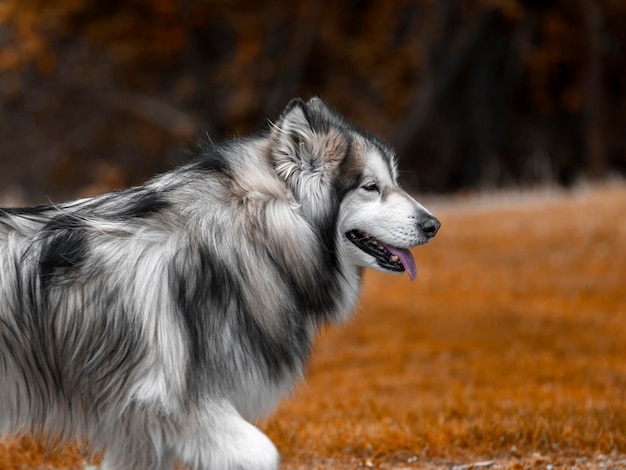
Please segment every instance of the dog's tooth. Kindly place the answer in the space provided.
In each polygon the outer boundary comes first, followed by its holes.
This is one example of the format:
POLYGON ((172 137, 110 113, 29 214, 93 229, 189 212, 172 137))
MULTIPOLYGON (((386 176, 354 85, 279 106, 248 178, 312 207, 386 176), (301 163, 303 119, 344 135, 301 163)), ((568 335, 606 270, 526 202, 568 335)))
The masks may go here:
POLYGON ((397 262, 399 261, 399 257, 395 255, 392 255, 391 257, 391 261, 393 262, 397 262))

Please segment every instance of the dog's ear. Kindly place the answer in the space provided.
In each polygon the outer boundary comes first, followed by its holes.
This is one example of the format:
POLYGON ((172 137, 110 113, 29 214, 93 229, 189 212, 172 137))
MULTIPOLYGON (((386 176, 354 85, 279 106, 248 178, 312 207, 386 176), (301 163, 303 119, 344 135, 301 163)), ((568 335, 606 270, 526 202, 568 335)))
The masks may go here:
POLYGON ((312 141, 315 137, 310 112, 305 102, 297 98, 291 100, 284 110, 279 119, 273 127, 274 133, 277 141, 286 147, 284 150, 293 155, 300 157, 302 152, 307 147, 311 147, 312 141))
POLYGON ((272 142, 272 160, 276 170, 284 179, 288 179, 294 171, 314 172, 324 164, 324 150, 321 144, 324 138, 324 130, 320 128, 320 120, 315 110, 310 108, 302 99, 293 99, 286 107, 278 121, 273 125, 271 134, 272 142))
POLYGON ((315 98, 306 103, 299 99, 292 100, 285 109, 278 121, 273 125, 270 136, 271 154, 271 161, 277 176, 285 182, 295 198, 301 205, 302 210, 315 217, 321 214, 318 202, 326 199, 331 188, 331 182, 350 146, 350 141, 344 134, 344 127, 340 125, 320 99, 315 98))
POLYGON ((312 97, 307 103, 307 107, 311 110, 318 113, 324 114, 328 114, 332 113, 331 109, 318 97, 312 97))

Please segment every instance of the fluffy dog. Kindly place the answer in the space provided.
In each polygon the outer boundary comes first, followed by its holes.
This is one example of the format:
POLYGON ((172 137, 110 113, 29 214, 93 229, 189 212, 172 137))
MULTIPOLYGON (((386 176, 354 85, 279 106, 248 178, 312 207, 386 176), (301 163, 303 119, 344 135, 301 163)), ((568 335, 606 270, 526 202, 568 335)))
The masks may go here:
POLYGON ((197 161, 162 175, 141 186, 65 204, 0 210, 0 435, 35 431, 66 439, 86 437, 94 448, 106 450, 102 469, 171 469, 176 459, 196 469, 274 469, 279 463, 276 447, 250 421, 267 414, 302 375, 312 341, 321 324, 346 320, 356 303, 364 267, 417 275, 410 248, 428 242, 440 228, 437 219, 397 185, 397 171, 392 149, 378 139, 352 125, 315 98, 307 103, 294 99, 264 134, 217 145, 205 143, 197 161))

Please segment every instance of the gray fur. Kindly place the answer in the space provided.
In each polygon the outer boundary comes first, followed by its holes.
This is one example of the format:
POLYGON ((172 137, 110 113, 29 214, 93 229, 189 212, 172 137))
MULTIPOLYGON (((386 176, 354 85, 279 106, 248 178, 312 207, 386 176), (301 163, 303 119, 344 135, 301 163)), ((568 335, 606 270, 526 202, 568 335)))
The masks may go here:
POLYGON ((346 230, 369 228, 349 225, 353 209, 374 200, 370 190, 360 190, 365 175, 384 173, 375 179, 391 193, 395 220, 407 227, 402 243, 408 248, 427 240, 415 227, 415 219, 433 217, 397 187, 393 153, 385 144, 354 127, 315 98, 307 104, 295 99, 266 134, 218 145, 204 144, 198 161, 160 176, 139 187, 55 206, 0 210, 0 434, 18 434, 33 430, 66 440, 86 438, 94 448, 106 450, 103 469, 171 469, 176 459, 194 468, 277 468, 279 455, 269 439, 248 422, 268 413, 302 375, 314 335, 322 324, 346 319, 356 303, 363 267, 375 263, 346 239, 346 230), (370 158, 382 163, 367 171, 370 158))

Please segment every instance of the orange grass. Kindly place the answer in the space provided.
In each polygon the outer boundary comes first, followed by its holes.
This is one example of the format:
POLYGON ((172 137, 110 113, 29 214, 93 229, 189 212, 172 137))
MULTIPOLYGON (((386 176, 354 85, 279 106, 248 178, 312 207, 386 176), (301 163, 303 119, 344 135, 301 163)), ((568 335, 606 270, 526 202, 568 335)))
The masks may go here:
MULTIPOLYGON (((430 204, 444 225, 434 242, 414 251, 418 267, 418 280, 367 271, 363 298, 356 318, 346 326, 326 330, 317 342, 305 382, 263 426, 283 456, 283 468, 348 468, 359 466, 406 468, 494 459, 511 464, 506 468, 524 468, 525 464, 513 463, 516 458, 546 466, 539 454, 557 461, 574 457, 595 457, 598 453, 626 456, 626 186, 612 186, 544 196, 521 195, 509 204, 486 198, 445 200, 430 204)), ((27 439, 0 442, 0 469, 64 467, 79 468, 85 457, 74 448, 62 454, 48 453, 42 461, 41 449, 27 439)))

